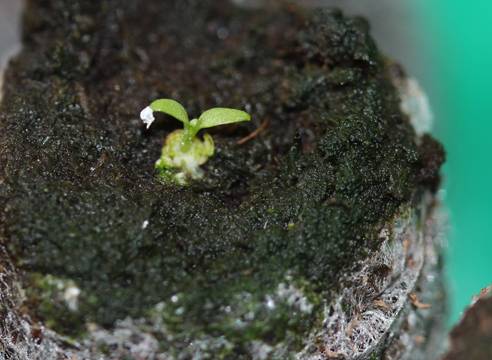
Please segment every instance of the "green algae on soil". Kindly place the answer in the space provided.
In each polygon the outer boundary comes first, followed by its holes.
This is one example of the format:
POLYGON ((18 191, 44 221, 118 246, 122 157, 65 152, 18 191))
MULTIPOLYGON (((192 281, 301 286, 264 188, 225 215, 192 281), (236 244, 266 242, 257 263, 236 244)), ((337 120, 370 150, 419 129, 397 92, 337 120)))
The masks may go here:
MULTIPOLYGON (((131 317, 160 317, 171 337, 161 337, 162 347, 177 354, 192 340, 207 337, 225 340, 210 351, 218 358, 241 358, 255 339, 271 345, 282 344, 290 351, 298 351, 312 328, 320 325, 323 305, 338 288, 341 276, 378 248, 378 233, 383 223, 392 217, 400 205, 411 201, 416 192, 436 182, 443 149, 430 137, 419 147, 408 119, 400 112, 398 95, 390 80, 390 62, 379 53, 363 19, 345 17, 337 12, 319 11, 314 14, 289 7, 279 12, 240 10, 223 1, 111 1, 51 0, 40 2, 30 1, 24 19, 24 49, 11 63, 6 76, 5 95, 0 114, 0 199, 2 203, 2 237, 23 273, 31 316, 72 337, 83 336, 88 322, 111 328, 116 320, 131 317), (253 122, 213 130, 217 153, 204 167, 205 179, 183 188, 161 184, 153 171, 165 136, 180 125, 169 117, 159 117, 157 126, 146 132, 138 117, 139 109, 156 97, 176 98, 193 114, 206 107, 225 106, 244 109, 252 114, 253 122), (54 297, 53 281, 63 284, 67 281, 81 289, 75 310, 58 300, 54 312, 45 296, 54 297), (244 145, 236 142, 266 121, 268 128, 244 145)), ((63 285, 56 296, 63 298, 63 285)))

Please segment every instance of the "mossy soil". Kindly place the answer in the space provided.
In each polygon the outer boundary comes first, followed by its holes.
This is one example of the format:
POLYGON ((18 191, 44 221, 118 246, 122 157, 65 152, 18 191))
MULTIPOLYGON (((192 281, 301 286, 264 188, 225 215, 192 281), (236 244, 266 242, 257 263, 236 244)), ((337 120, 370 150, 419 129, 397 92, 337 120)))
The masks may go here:
POLYGON ((257 338, 271 345, 284 341, 289 349, 299 349, 309 330, 320 321, 322 305, 338 287, 340 277, 377 248, 379 228, 421 188, 434 186, 442 157, 442 148, 429 137, 420 148, 408 119, 400 112, 398 95, 390 80, 391 63, 379 54, 364 20, 322 10, 312 14, 290 7, 262 11, 240 10, 224 1, 112 1, 50 0, 29 2, 24 19, 24 49, 9 66, 0 118, 2 131, 0 136, 2 236, 25 275, 25 286, 30 287, 27 303, 32 315, 66 335, 81 335, 89 321, 110 328, 117 318, 155 316, 155 304, 164 304, 163 321, 175 339, 163 346, 178 349, 203 334, 231 341, 235 355, 245 353, 245 344, 257 338), (166 135, 180 126, 178 122, 162 115, 148 132, 138 118, 139 111, 155 98, 170 97, 182 102, 192 116, 217 105, 247 110, 253 122, 211 130, 216 144, 216 155, 203 167, 206 178, 187 187, 167 185, 156 179, 154 165, 166 135), (77 311, 70 311, 62 301, 53 303, 56 308, 45 307, 46 275, 76 283, 81 290, 77 311), (284 285, 305 295, 314 310, 302 312, 290 299, 273 308, 266 299, 284 285), (246 143, 237 142, 263 124, 266 129, 246 143))

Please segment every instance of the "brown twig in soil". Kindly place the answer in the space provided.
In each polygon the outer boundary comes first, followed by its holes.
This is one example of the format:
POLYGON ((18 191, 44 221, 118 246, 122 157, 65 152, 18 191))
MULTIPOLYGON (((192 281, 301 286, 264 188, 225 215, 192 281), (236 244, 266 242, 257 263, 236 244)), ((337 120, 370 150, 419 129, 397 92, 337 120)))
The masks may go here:
POLYGON ((378 299, 373 301, 373 305, 382 310, 387 311, 391 309, 391 308, 385 301, 381 299, 378 299))
POLYGON ((255 138, 263 131, 267 128, 269 123, 268 120, 265 120, 258 128, 251 133, 245 137, 244 137, 236 142, 237 145, 242 145, 247 142, 255 138))
POLYGON ((420 301, 415 293, 411 293, 410 295, 409 293, 409 298, 412 304, 413 305, 418 309, 427 309, 431 308, 431 305, 429 304, 423 303, 420 301))

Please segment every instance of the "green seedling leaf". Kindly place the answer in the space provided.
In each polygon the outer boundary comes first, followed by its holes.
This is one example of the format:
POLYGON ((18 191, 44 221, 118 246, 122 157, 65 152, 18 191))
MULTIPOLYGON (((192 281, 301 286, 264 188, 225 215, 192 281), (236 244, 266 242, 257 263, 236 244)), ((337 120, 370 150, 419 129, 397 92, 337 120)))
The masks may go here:
POLYGON ((155 166, 161 179, 165 181, 169 181, 181 185, 186 185, 189 179, 200 179, 204 173, 200 168, 214 153, 214 143, 212 137, 205 133, 202 140, 196 136, 200 129, 221 125, 241 122, 251 120, 251 116, 247 112, 229 108, 213 108, 204 112, 198 119, 193 119, 190 121, 187 113, 183 106, 176 101, 171 99, 159 99, 154 101, 140 112, 140 117, 148 129, 155 120, 153 112, 162 112, 174 117, 182 122, 184 126, 182 130, 176 130, 167 136, 161 155, 155 166))
POLYGON ((189 124, 189 118, 187 113, 185 109, 181 104, 174 100, 170 99, 160 99, 152 102, 150 107, 153 111, 160 112, 167 114, 179 120, 185 124, 189 124))
POLYGON ((234 109, 226 108, 212 108, 202 113, 198 120, 197 127, 200 129, 213 127, 215 126, 248 121, 251 119, 251 116, 247 113, 243 111, 234 109))

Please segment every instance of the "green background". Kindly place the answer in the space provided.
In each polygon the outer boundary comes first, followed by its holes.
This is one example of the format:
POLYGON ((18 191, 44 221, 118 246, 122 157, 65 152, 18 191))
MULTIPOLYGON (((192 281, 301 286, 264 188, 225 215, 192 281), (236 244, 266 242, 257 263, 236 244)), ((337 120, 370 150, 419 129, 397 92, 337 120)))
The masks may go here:
POLYGON ((491 137, 492 131, 492 0, 463 1, 459 0, 418 0, 420 17, 418 31, 423 50, 429 54, 424 79, 419 79, 429 95, 436 121, 435 134, 445 145, 448 154, 445 169, 445 201, 449 210, 450 224, 447 257, 448 276, 451 294, 450 303, 450 321, 455 322, 475 294, 492 283, 492 141, 491 137))

